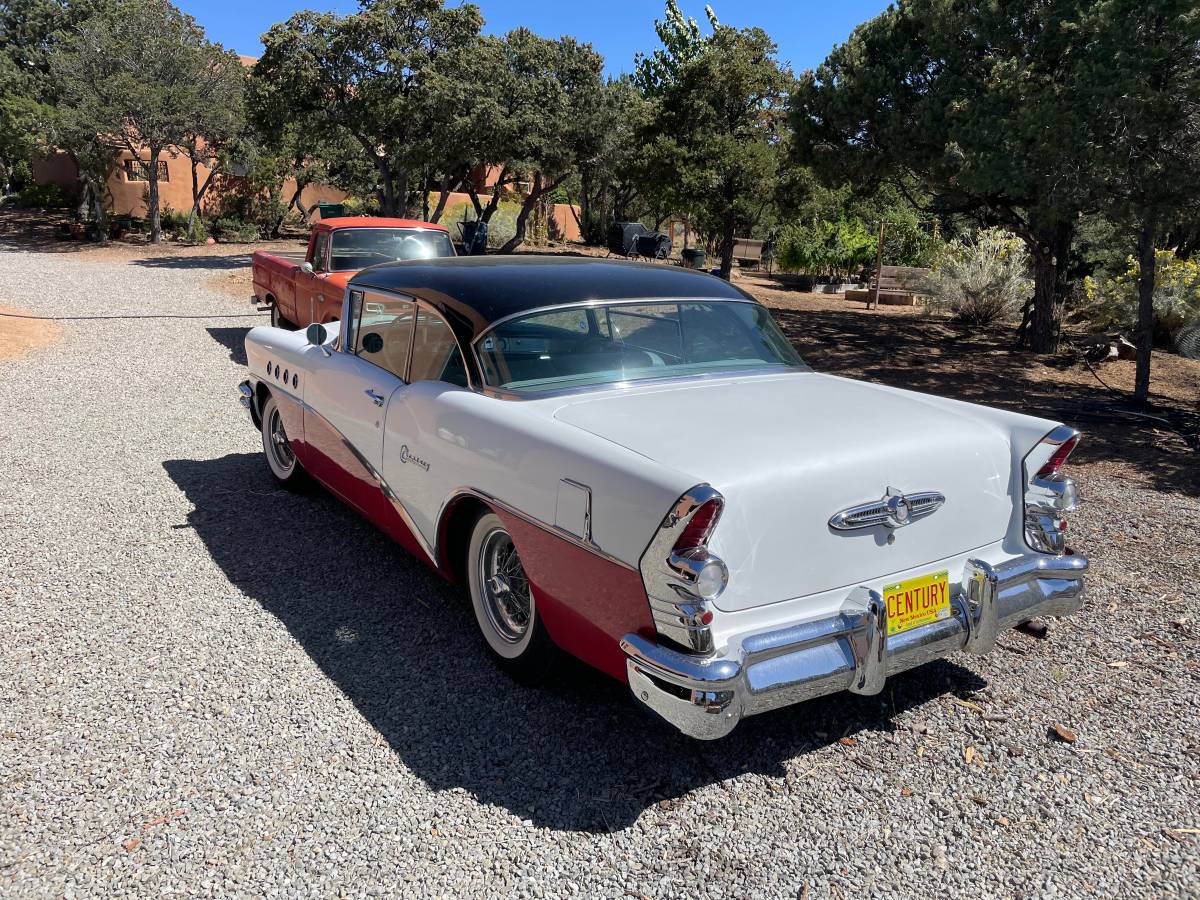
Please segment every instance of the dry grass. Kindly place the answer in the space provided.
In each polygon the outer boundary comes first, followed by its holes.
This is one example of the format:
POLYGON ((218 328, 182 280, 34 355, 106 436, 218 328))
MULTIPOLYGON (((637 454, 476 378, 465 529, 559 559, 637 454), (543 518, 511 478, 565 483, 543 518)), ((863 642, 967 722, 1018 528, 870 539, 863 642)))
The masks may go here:
POLYGON ((11 361, 54 343, 62 334, 62 327, 54 321, 40 318, 26 310, 0 306, 0 362, 11 361))

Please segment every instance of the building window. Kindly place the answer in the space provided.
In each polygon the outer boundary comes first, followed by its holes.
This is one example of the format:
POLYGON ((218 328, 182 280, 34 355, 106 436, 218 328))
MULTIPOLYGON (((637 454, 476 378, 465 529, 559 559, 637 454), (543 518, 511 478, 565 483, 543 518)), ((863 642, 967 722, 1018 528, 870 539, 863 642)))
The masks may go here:
MULTIPOLYGON (((149 180, 149 162, 141 159, 126 159, 125 164, 125 170, 128 182, 145 182, 149 180)), ((168 167, 165 160, 159 160, 157 164, 158 170, 158 181, 163 182, 169 181, 168 167)))

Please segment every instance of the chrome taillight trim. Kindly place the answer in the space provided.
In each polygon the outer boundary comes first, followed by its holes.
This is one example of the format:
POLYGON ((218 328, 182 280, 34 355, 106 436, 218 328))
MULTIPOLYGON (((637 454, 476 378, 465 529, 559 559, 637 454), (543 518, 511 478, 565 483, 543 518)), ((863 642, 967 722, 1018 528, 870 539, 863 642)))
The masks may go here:
POLYGON ((682 647, 699 653, 709 653, 714 649, 711 628, 712 612, 707 601, 699 595, 695 588, 700 571, 709 563, 721 561, 701 546, 680 554, 675 547, 684 530, 699 508, 714 500, 721 504, 708 531, 712 534, 724 510, 724 497, 708 484, 701 484, 694 487, 681 496, 671 507, 641 558, 639 566, 657 633, 682 647))
MULTIPOLYGON (((1043 460, 1035 460, 1031 465, 1031 459, 1040 449, 1057 448, 1070 441, 1078 441, 1081 433, 1065 424, 1056 427, 1040 440, 1026 455, 1022 461, 1022 474, 1024 482, 1022 529, 1025 543, 1030 549, 1042 553, 1060 555, 1066 551, 1066 529, 1064 515, 1077 507, 1079 498, 1078 489, 1073 479, 1056 471, 1046 476, 1038 475, 1047 463, 1043 460)), ((1052 450, 1046 460, 1054 455, 1052 450)))

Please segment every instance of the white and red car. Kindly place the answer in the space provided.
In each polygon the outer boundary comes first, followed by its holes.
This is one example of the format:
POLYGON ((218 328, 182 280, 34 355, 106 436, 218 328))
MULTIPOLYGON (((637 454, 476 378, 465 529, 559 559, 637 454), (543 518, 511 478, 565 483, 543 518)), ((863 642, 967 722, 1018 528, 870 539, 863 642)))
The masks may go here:
POLYGON ((759 304, 727 281, 676 267, 572 258, 488 257, 405 262, 366 269, 349 283, 340 322, 303 333, 255 327, 245 340, 250 376, 241 386, 274 477, 288 487, 311 477, 345 500, 434 570, 467 587, 486 646, 504 667, 537 674, 559 648, 628 683, 636 700, 690 736, 713 739, 729 732, 742 717, 835 691, 878 693, 890 675, 957 650, 988 653, 1000 631, 1038 616, 1071 614, 1081 602, 1087 560, 1066 548, 1064 516, 1076 505, 1076 487, 1060 471, 1079 436, 1056 422, 812 372, 759 304))

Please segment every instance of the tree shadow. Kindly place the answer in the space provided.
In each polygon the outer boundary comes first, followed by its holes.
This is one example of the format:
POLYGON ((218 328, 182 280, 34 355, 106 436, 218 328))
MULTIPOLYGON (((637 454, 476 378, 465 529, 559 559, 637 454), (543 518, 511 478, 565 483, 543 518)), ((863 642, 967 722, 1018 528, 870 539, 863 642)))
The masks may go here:
POLYGON ((551 685, 539 688, 518 685, 499 672, 484 653, 470 606, 459 593, 332 497, 318 489, 299 496, 275 487, 259 454, 231 454, 214 460, 165 460, 164 469, 195 507, 186 519, 231 583, 277 618, 409 768, 435 790, 465 789, 482 803, 497 805, 541 827, 602 833, 629 827, 649 805, 746 772, 783 776, 785 762, 862 730, 894 730, 893 717, 948 691, 963 695, 985 686, 970 670, 943 660, 893 678, 878 698, 841 694, 747 719, 725 740, 710 745, 688 740, 635 709, 625 686, 579 664, 567 664, 551 685))
POLYGON ((1088 374, 1077 375, 1078 363, 1067 357, 1045 357, 1012 349, 1012 328, 974 329, 959 327, 944 319, 918 315, 877 316, 855 307, 842 311, 772 308, 773 315, 791 341, 814 370, 1055 419, 1076 427, 1086 435, 1073 459, 1080 462, 1111 461, 1134 467, 1156 490, 1200 496, 1200 464, 1184 439, 1168 431, 1151 427, 1153 421, 1138 417, 1143 413, 1164 417, 1188 430, 1200 419, 1179 400, 1151 393, 1152 406, 1140 412, 1088 374))
POLYGON ((209 255, 181 256, 151 256, 139 259, 129 260, 129 264, 148 268, 190 270, 204 269, 213 270, 230 270, 250 267, 252 263, 252 253, 240 253, 231 256, 209 255))
POLYGON ((247 358, 245 348, 245 338, 251 328, 245 327, 207 327, 207 331, 211 337, 229 351, 229 358, 235 363, 241 366, 247 366, 247 358))

